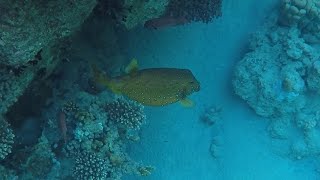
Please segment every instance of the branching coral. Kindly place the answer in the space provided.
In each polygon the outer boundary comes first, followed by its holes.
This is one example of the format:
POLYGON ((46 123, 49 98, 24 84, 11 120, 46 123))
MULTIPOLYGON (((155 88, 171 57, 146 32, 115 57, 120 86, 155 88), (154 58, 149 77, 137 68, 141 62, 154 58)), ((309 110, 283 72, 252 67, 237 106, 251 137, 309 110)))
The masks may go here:
POLYGON ((75 166, 73 172, 73 177, 77 180, 87 180, 91 179, 94 180, 103 180, 107 179, 108 175, 109 167, 110 165, 108 161, 100 157, 95 154, 87 152, 84 152, 80 154, 75 158, 75 166))
POLYGON ((106 110, 108 114, 108 119, 112 121, 117 122, 123 125, 128 128, 135 129, 139 129, 140 127, 144 122, 146 117, 144 113, 144 109, 143 105, 131 100, 127 100, 120 98, 119 98, 114 101, 106 105, 106 110))

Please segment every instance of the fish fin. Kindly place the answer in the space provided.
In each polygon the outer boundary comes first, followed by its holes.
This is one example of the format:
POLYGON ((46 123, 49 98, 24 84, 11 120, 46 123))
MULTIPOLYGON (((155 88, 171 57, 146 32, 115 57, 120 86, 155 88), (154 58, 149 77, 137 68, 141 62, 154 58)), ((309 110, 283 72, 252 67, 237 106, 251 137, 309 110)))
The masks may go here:
POLYGON ((120 93, 116 85, 118 83, 113 82, 111 78, 100 70, 95 64, 91 64, 91 68, 93 73, 93 77, 95 82, 104 86, 105 86, 113 92, 113 93, 120 94, 120 93))
POLYGON ((179 101, 182 106, 184 107, 188 107, 189 108, 194 107, 195 104, 191 99, 185 98, 179 101))
POLYGON ((107 75, 106 75, 98 68, 96 64, 91 64, 92 74, 93 72, 93 77, 95 82, 106 86, 109 87, 110 79, 107 75))
POLYGON ((138 70, 138 62, 136 58, 133 58, 130 63, 129 63, 125 69, 125 72, 128 74, 136 73, 138 70))

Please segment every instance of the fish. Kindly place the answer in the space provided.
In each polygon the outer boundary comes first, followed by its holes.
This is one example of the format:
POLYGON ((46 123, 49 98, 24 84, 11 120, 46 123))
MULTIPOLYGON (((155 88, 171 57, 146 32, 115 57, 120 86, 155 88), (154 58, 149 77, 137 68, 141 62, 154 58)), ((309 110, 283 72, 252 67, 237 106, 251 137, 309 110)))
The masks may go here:
POLYGON ((68 139, 67 136, 67 130, 66 119, 66 115, 62 110, 58 112, 58 117, 59 125, 62 136, 63 139, 65 144, 66 144, 68 139))
POLYGON ((151 106, 163 106, 171 104, 177 102, 181 102, 185 106, 189 107, 193 106, 193 102, 186 97, 200 90, 200 84, 193 74, 189 69, 167 68, 156 68, 138 69, 137 60, 133 59, 126 69, 125 68, 126 73, 122 75, 114 77, 110 77, 98 69, 97 65, 91 65, 94 81, 106 87, 116 94, 121 94, 144 105, 151 106))

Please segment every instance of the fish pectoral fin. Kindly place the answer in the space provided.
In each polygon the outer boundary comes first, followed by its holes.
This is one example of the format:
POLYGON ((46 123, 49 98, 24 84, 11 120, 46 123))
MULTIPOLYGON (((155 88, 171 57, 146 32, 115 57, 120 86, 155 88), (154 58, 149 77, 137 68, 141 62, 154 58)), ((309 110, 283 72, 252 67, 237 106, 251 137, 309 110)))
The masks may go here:
POLYGON ((117 95, 122 94, 121 89, 123 85, 124 84, 120 81, 114 81, 114 80, 110 82, 109 89, 115 94, 119 94, 117 95))
POLYGON ((195 104, 191 99, 185 98, 179 101, 182 106, 184 107, 188 107, 189 108, 194 107, 195 104))
POLYGON ((105 86, 108 87, 110 82, 110 77, 109 77, 100 70, 96 64, 92 64, 89 66, 91 66, 93 77, 93 79, 95 82, 105 86))
POLYGON ((130 63, 129 63, 125 69, 125 72, 128 74, 135 74, 138 70, 138 62, 136 58, 133 58, 130 63))
POLYGON ((112 93, 120 95, 121 93, 122 95, 121 91, 114 87, 112 87, 109 89, 113 92, 112 93))

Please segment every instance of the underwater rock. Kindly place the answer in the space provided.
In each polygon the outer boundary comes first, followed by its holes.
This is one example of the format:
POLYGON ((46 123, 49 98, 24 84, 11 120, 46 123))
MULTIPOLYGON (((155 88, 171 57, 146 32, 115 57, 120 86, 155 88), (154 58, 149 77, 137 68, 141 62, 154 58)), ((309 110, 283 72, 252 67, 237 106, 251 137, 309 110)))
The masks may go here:
POLYGON ((273 138, 280 139, 288 139, 290 136, 291 130, 293 126, 292 127, 291 117, 289 116, 283 116, 285 117, 280 117, 272 118, 268 128, 269 135, 273 138))
POLYGON ((213 125, 222 119, 223 108, 222 107, 213 105, 214 106, 208 107, 210 108, 205 109, 205 111, 200 117, 200 121, 209 126, 211 126, 213 125))
POLYGON ((0 63, 15 66, 21 65, 32 60, 37 53, 51 42, 69 35, 77 29, 89 15, 96 4, 96 0, 81 0, 76 2, 65 0, 45 2, 35 0, 22 2, 17 0, 14 1, 2 0, 0 2, 0 9, 1 13, 0 18, 0 63))
POLYGON ((223 149, 223 141, 220 136, 217 136, 213 138, 210 145, 209 150, 210 155, 215 159, 220 158, 221 158, 222 155, 224 150, 223 149))

